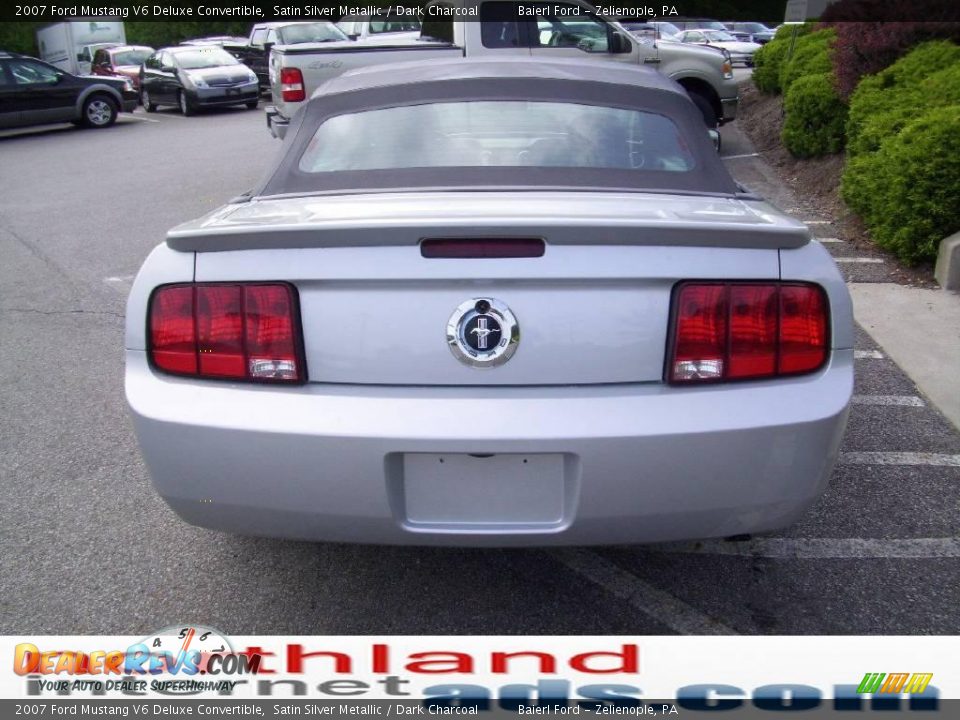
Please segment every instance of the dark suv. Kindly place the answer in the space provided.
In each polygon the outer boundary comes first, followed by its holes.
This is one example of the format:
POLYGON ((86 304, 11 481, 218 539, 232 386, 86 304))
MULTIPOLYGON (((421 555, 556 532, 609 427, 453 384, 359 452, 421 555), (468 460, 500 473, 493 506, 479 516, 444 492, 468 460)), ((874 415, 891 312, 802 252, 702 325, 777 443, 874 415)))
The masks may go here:
POLYGON ((40 60, 14 53, 0 51, 0 129, 50 123, 69 122, 93 128, 103 128, 114 124, 120 111, 131 112, 136 108, 138 97, 130 81, 123 78, 75 76, 40 60))

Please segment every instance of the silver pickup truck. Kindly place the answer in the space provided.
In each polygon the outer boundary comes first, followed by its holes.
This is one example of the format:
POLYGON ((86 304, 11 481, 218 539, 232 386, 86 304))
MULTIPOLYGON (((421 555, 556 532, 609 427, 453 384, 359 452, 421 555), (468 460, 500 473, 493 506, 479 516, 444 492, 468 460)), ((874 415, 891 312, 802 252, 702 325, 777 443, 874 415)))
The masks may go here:
POLYGON ((427 4, 422 17, 422 29, 419 38, 394 44, 370 46, 347 42, 272 47, 268 69, 274 104, 266 108, 268 129, 276 137, 283 138, 292 116, 321 84, 347 71, 362 67, 436 58, 518 55, 548 58, 570 57, 651 66, 682 85, 700 110, 708 127, 715 128, 737 117, 738 91, 728 56, 714 48, 663 42, 643 42, 614 22, 599 15, 595 7, 584 0, 544 3, 496 0, 439 0, 427 4))

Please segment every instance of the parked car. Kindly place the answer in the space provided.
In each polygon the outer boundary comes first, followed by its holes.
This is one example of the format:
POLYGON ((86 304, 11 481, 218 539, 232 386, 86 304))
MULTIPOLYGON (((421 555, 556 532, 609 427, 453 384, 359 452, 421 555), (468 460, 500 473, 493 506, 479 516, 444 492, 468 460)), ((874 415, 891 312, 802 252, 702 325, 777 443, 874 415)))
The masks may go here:
POLYGON ((130 80, 136 90, 139 91, 140 81, 140 67, 143 63, 156 49, 146 46, 119 46, 111 48, 102 48, 96 51, 93 57, 92 74, 97 75, 126 77, 130 80))
POLYGON ((452 545, 525 545, 637 543, 768 531, 791 524, 818 498, 828 483, 843 433, 853 386, 853 328, 850 296, 832 258, 801 223, 736 185, 711 145, 700 115, 681 87, 650 68, 568 59, 512 58, 438 59, 358 69, 327 82, 294 118, 281 154, 247 196, 172 230, 148 258, 134 281, 126 312, 126 394, 139 443, 157 491, 181 517, 197 525, 238 533, 333 541, 452 545))
POLYGON ((765 44, 774 38, 775 31, 758 22, 728 22, 726 25, 728 32, 739 40, 761 44, 765 44))
POLYGON ((424 22, 419 40, 371 47, 358 43, 329 43, 325 45, 273 46, 270 56, 271 105, 266 108, 268 130, 281 139, 294 113, 322 83, 354 68, 432 58, 521 57, 567 57, 656 67, 661 73, 681 84, 701 111, 705 124, 713 130, 737 117, 738 89, 727 54, 722 49, 671 42, 640 42, 618 23, 596 14, 594 6, 583 0, 529 6, 539 13, 515 13, 519 6, 498 0, 477 2, 479 17, 461 21, 439 13, 448 3, 435 0, 426 4, 426 18, 439 18, 424 22))
POLYGON ((210 46, 182 46, 165 48, 155 52, 147 58, 140 70, 141 100, 147 112, 153 112, 161 105, 177 105, 184 115, 192 115, 202 108, 243 104, 250 109, 256 109, 259 99, 257 76, 246 66, 220 47, 210 46))
POLYGON ((104 128, 114 124, 120 112, 133 112, 137 104, 137 94, 128 78, 76 76, 40 60, 15 53, 0 51, 0 129, 51 123, 70 122, 90 128, 104 128))
POLYGON ((227 48, 234 47, 241 47, 246 44, 246 38, 238 36, 207 36, 207 37, 184 40, 179 43, 180 45, 199 46, 203 46, 214 45, 227 48))
POLYGON ((332 22, 324 21, 309 22, 299 21, 275 21, 253 24, 248 40, 241 38, 239 44, 235 43, 224 47, 239 60, 248 66, 257 75, 261 92, 269 92, 270 86, 268 59, 271 47, 278 44, 287 45, 297 45, 313 43, 345 42, 350 38, 332 22))
POLYGON ((419 37, 422 26, 421 20, 414 16, 410 16, 406 14, 398 15, 395 8, 377 9, 376 13, 369 13, 361 15, 346 15, 336 25, 352 40, 368 43, 373 42, 392 42, 405 39, 413 40, 419 37))
POLYGON ((705 45, 722 49, 728 52, 733 63, 740 63, 752 68, 754 55, 761 45, 757 43, 739 41, 725 31, 704 29, 702 30, 685 30, 677 36, 680 42, 705 45))
POLYGON ((727 28, 723 23, 717 20, 705 18, 671 18, 670 22, 680 30, 697 29, 709 29, 725 31, 727 28))

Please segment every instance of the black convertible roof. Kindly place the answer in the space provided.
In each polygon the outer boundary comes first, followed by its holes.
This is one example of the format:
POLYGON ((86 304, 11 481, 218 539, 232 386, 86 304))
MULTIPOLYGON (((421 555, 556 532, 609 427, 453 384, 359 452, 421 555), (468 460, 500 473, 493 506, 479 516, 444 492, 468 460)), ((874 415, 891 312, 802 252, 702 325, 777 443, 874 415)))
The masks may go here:
POLYGON ((376 66, 350 71, 323 84, 292 118, 280 155, 252 196, 339 194, 417 190, 606 190, 681 193, 733 196, 739 191, 711 143, 700 113, 681 86, 652 69, 603 60, 513 58, 506 60, 493 58, 471 59, 437 59, 376 66), (321 124, 329 118, 383 108, 472 100, 554 102, 627 108, 663 115, 673 121, 695 161, 695 168, 685 173, 641 169, 510 166, 400 168, 313 173, 301 170, 298 162, 321 124))

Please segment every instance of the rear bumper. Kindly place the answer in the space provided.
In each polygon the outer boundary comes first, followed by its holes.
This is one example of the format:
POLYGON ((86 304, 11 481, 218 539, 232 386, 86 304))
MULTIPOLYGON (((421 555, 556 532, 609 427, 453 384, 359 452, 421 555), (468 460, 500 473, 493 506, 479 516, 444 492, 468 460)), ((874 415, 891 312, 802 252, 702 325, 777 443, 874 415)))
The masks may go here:
POLYGON ((285 137, 287 129, 289 125, 289 120, 280 114, 278 110, 275 106, 271 105, 266 107, 266 120, 268 129, 273 137, 283 140, 285 137))
MULTIPOLYGON (((393 544, 475 545, 479 546, 637 543, 711 537, 772 530, 789 525, 813 503, 827 485, 844 430, 853 381, 852 350, 836 351, 829 366, 816 375, 780 382, 677 389, 656 384, 582 387, 518 388, 402 387, 323 385, 275 388, 182 380, 154 374, 141 351, 127 351, 126 392, 143 454, 158 493, 189 523, 230 532, 302 539, 393 544), (424 522, 410 506, 412 479, 405 476, 406 458, 417 453, 563 457, 557 495, 548 500, 561 507, 553 520, 532 509, 528 517, 508 509, 509 523, 498 517, 470 517, 470 522, 424 522)), ((419 477, 417 494, 437 479, 419 477)), ((509 483, 498 483, 504 493, 513 493, 509 483)))

